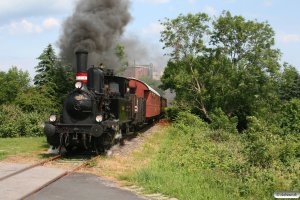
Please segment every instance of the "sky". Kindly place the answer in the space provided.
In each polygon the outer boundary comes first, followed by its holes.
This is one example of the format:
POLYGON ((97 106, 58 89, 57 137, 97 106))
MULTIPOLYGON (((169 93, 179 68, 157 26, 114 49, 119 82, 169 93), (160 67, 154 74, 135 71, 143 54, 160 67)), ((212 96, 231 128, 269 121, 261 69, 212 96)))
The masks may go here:
MULTIPOLYGON (((159 41, 162 28, 159 21, 168 18, 172 19, 181 14, 204 12, 208 13, 212 17, 218 16, 226 9, 235 15, 241 15, 249 20, 256 20, 260 22, 267 21, 273 28, 275 32, 275 47, 281 50, 282 54, 282 62, 287 62, 296 67, 300 72, 300 1, 298 0, 191 0, 131 0, 131 4, 130 11, 133 18, 125 30, 125 35, 136 35, 142 43, 150 46, 153 51, 164 53, 161 49, 162 45, 159 41)), ((62 31, 62 24, 67 17, 71 15, 77 0, 10 0, 8 1, 0 1, 0 71, 6 71, 12 66, 16 66, 21 69, 28 71, 33 78, 35 72, 34 68, 38 63, 37 58, 47 46, 49 44, 53 44, 58 55, 57 42, 62 31)))

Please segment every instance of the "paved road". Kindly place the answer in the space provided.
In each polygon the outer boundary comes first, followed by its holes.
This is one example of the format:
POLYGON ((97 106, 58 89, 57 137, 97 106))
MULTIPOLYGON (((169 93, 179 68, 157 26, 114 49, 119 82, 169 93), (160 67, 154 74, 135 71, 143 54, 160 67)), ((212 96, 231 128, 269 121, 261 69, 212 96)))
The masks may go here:
POLYGON ((33 200, 41 200, 39 199, 48 200, 63 200, 67 199, 78 200, 145 200, 145 198, 139 197, 129 191, 120 189, 116 187, 111 183, 102 179, 101 178, 90 174, 75 173, 61 179, 45 188, 38 193, 28 199, 33 200))
MULTIPOLYGON (((48 168, 39 166, 28 170, 24 172, 0 181, 0 200, 12 200, 19 199, 29 194, 34 191, 41 186, 46 184, 50 181, 59 176, 65 173, 65 171, 60 169, 48 168)), ((0 163, 0 178, 4 178, 5 176, 10 175, 16 172, 29 166, 29 165, 16 164, 12 163, 0 163)))

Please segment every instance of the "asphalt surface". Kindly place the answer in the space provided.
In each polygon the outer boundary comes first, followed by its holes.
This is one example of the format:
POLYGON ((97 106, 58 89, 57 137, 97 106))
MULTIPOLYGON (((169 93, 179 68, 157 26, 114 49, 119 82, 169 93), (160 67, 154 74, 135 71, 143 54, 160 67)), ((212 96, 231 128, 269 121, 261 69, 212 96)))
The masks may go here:
POLYGON ((75 173, 63 178, 43 189, 29 198, 27 199, 34 200, 63 200, 67 199, 74 200, 145 200, 145 198, 139 197, 133 193, 129 191, 118 188, 112 183, 105 180, 97 176, 90 174, 75 173))
MULTIPOLYGON (((48 168, 40 166, 33 168, 0 181, 0 200, 11 200, 20 199, 34 191, 41 186, 46 184, 55 178, 65 173, 65 171, 60 169, 48 168)), ((25 168, 29 166, 29 165, 16 164, 12 163, 0 163, 0 178, 4 177, 25 168)))

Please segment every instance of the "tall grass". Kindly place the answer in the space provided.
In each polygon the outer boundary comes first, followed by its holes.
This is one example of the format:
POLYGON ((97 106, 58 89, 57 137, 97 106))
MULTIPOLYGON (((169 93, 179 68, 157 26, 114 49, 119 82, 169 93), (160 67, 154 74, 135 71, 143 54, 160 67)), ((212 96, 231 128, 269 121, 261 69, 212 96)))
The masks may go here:
MULTIPOLYGON (((284 140, 280 139, 273 135, 273 141, 268 137, 259 137, 258 142, 252 137, 231 133, 221 130, 212 130, 203 122, 195 116, 188 113, 181 113, 176 121, 171 127, 167 129, 167 135, 162 142, 160 151, 148 166, 132 174, 129 179, 139 185, 142 185, 148 192, 160 192, 181 199, 216 199, 220 200, 225 199, 273 199, 273 192, 282 190, 289 191, 297 191, 299 188, 299 158, 295 153, 288 156, 289 162, 285 162, 280 159, 280 153, 274 153, 280 150, 284 140), (271 143, 275 141, 279 142, 277 146, 271 143), (257 152, 252 148, 258 148, 257 152), (270 140, 269 145, 266 141, 270 140)), ((293 149, 285 151, 294 151, 297 147, 293 149)))

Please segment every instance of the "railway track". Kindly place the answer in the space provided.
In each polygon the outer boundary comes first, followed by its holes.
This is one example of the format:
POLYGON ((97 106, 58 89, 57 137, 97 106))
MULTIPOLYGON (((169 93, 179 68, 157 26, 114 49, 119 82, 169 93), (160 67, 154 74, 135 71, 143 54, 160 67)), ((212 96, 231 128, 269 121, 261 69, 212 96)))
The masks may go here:
MULTIPOLYGON (((67 176, 89 165, 89 163, 98 158, 98 156, 97 156, 87 159, 78 160, 72 161, 61 161, 62 163, 71 162, 74 164, 78 164, 76 166, 71 169, 60 174, 49 180, 45 183, 36 187, 31 191, 22 196, 17 198, 18 199, 26 199, 30 197, 49 185, 57 181, 62 178, 67 176)), ((0 178, 0 184, 5 182, 9 182, 11 178, 15 183, 15 179, 19 176, 23 176, 21 175, 29 172, 27 171, 34 170, 34 168, 37 168, 43 166, 54 161, 58 161, 63 158, 65 158, 61 155, 57 155, 48 159, 29 166, 22 169, 16 171, 0 178)), ((23 186, 26 187, 26 186, 27 185, 23 186)))

